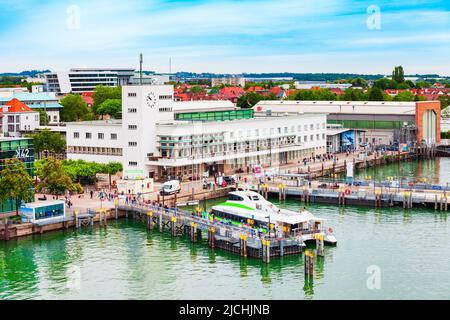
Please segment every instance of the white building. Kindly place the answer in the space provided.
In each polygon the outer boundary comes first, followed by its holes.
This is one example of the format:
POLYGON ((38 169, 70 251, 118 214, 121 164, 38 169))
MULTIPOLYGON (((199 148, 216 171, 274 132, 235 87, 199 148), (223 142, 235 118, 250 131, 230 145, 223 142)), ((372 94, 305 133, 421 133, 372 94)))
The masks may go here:
POLYGON ((8 92, 0 92, 0 106, 4 105, 14 98, 17 99, 25 104, 34 111, 38 112, 42 111, 46 112, 48 120, 48 125, 56 125, 60 123, 60 111, 63 107, 59 103, 59 99, 55 95, 55 93, 43 92, 38 93, 22 92, 18 92, 10 91, 8 92))
POLYGON ((24 134, 32 132, 39 127, 39 112, 35 112, 26 105, 17 99, 13 99, 1 107, 2 115, 2 125, 0 129, 5 136, 12 137, 22 137, 24 134))
POLYGON ((173 101, 173 86, 161 85, 159 86, 125 86, 122 93, 123 101, 122 123, 117 121, 113 123, 102 121, 68 124, 67 131, 68 158, 104 162, 113 161, 112 155, 104 153, 106 147, 114 147, 119 150, 114 156, 122 159, 125 179, 155 178, 159 180, 171 176, 199 179, 206 171, 211 175, 221 172, 228 174, 251 171, 254 165, 262 165, 267 167, 291 163, 297 163, 306 157, 326 153, 326 114, 275 114, 271 116, 259 115, 253 118, 253 110, 235 111, 224 105, 222 109, 202 109, 203 103, 190 103, 183 108, 173 101), (199 110, 212 115, 211 118, 198 120, 194 117, 189 118, 188 110, 197 115, 199 110), (111 141, 107 139, 112 132, 117 133, 117 141, 111 141), (175 120, 178 112, 183 112, 183 120, 175 120), (96 139, 101 132, 102 139, 96 139))
POLYGON ((67 72, 63 72, 49 73, 45 74, 46 80, 46 87, 47 91, 60 94, 93 92, 98 85, 113 87, 127 85, 131 84, 135 69, 109 68, 75 68, 67 72))
POLYGON ((71 122, 66 124, 67 155, 68 159, 77 160, 79 159, 89 161, 101 163, 118 162, 122 162, 123 150, 123 144, 124 138, 122 128, 122 122, 119 120, 107 120, 105 121, 71 122))
POLYGON ((226 77, 224 78, 212 78, 211 81, 211 86, 214 87, 223 85, 238 86, 244 88, 246 84, 246 79, 241 77, 226 77))

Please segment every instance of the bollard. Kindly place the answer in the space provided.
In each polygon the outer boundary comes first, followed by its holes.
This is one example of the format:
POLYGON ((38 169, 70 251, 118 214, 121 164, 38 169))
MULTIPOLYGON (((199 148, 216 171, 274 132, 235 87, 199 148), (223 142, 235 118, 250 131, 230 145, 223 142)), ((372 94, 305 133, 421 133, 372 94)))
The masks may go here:
POLYGON ((176 237, 177 235, 176 224, 177 218, 175 217, 171 217, 171 233, 172 237, 176 237))
POLYGON ((147 228, 150 230, 154 229, 153 228, 153 213, 152 211, 148 211, 147 214, 147 228))
POLYGON ((324 235, 322 234, 318 235, 316 235, 316 254, 317 256, 324 257, 324 235))

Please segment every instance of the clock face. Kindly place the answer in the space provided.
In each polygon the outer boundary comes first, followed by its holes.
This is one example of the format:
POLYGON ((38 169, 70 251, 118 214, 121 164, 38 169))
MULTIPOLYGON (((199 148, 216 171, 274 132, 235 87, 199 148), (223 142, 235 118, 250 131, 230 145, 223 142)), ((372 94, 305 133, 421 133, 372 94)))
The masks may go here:
POLYGON ((156 105, 156 95, 152 92, 148 94, 146 98, 146 102, 149 107, 152 108, 156 105))

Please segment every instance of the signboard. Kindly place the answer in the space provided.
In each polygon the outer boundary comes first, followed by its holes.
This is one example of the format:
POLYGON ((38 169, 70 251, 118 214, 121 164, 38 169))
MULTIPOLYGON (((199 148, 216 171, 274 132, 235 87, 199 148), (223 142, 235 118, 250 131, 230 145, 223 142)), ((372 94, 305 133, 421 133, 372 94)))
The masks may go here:
POLYGON ((254 165, 254 173, 255 177, 262 177, 263 175, 262 169, 261 165, 254 165))
POLYGON ((348 162, 347 165, 347 178, 352 179, 353 179, 354 175, 354 166, 353 162, 348 162))
POLYGON ((20 210, 21 214, 21 219, 22 223, 34 222, 34 212, 33 208, 29 208, 25 205, 22 205, 20 210))

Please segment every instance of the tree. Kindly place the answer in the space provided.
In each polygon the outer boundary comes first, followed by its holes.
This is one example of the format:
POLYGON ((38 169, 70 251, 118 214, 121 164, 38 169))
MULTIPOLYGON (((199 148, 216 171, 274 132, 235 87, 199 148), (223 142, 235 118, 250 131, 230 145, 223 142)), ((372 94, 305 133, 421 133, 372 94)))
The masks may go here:
POLYGON ((78 121, 88 120, 92 119, 91 113, 85 102, 80 95, 76 94, 70 94, 60 100, 60 104, 64 107, 61 111, 61 120, 65 122, 69 122, 78 121))
POLYGON ((367 100, 367 96, 362 90, 352 89, 348 89, 346 90, 345 90, 344 94, 339 97, 339 100, 346 101, 363 101, 367 100))
POLYGON ((431 86, 431 84, 429 82, 425 81, 421 81, 416 83, 416 88, 420 89, 423 88, 430 88, 431 86))
POLYGON ((416 101, 416 96, 409 91, 405 91, 396 95, 393 100, 396 101, 400 101, 411 102, 416 101))
POLYGON ((203 94, 207 92, 201 87, 199 86, 194 86, 192 87, 191 87, 190 91, 192 92, 190 93, 197 94, 203 94))
POLYGON ((393 80, 386 78, 382 78, 376 81, 375 82, 373 87, 376 87, 382 90, 393 89, 397 89, 397 82, 394 80, 393 80))
POLYGON ((37 175, 40 181, 36 189, 40 192, 47 192, 51 194, 62 194, 67 191, 80 191, 78 185, 74 184, 71 178, 64 169, 61 161, 52 158, 48 158, 43 161, 36 167, 37 175))
POLYGON ((111 162, 103 166, 103 172, 101 173, 108 174, 109 176, 109 185, 111 189, 111 176, 123 171, 123 168, 122 163, 118 162, 111 162))
POLYGON ((47 126, 49 124, 48 113, 43 110, 39 110, 40 124, 42 126, 47 126))
POLYGON ((122 99, 122 89, 123 88, 119 87, 97 86, 94 91, 93 96, 94 103, 93 104, 93 110, 95 114, 99 114, 97 111, 98 109, 103 103, 104 102, 109 99, 116 99, 121 101, 122 99))
POLYGON ((251 108, 254 106, 259 102, 263 100, 264 100, 264 96, 258 93, 254 92, 250 92, 245 94, 238 98, 237 103, 238 108, 247 109, 251 108))
POLYGON ((440 97, 439 95, 439 100, 441 103, 441 109, 443 110, 447 108, 450 104, 450 96, 448 95, 441 95, 440 97))
POLYGON ((3 201, 11 199, 15 200, 16 210, 16 215, 18 215, 20 206, 22 201, 27 201, 25 202, 33 201, 34 194, 33 189, 33 180, 26 170, 24 164, 20 160, 16 159, 12 159, 10 160, 6 160, 4 169, 0 173, 0 200, 3 201))
POLYGON ((376 87, 374 87, 370 89, 368 93, 368 100, 371 101, 384 101, 386 100, 383 92, 380 88, 376 87))
POLYGON ((118 116, 122 111, 122 101, 119 99, 107 99, 97 108, 96 113, 103 116, 105 115, 109 115, 114 118, 117 118, 118 116))
POLYGON ((352 79, 351 82, 352 86, 355 87, 359 87, 366 88, 368 87, 368 83, 365 79, 358 77, 359 78, 352 79))
POLYGON ((66 141, 62 138, 60 134, 55 132, 51 132, 51 131, 47 129, 35 134, 29 136, 33 138, 34 150, 38 153, 46 151, 57 153, 62 153, 66 148, 66 141))
POLYGON ((393 72, 392 75, 392 80, 396 81, 399 84, 405 82, 404 71, 402 66, 397 66, 399 67, 395 67, 393 72))

